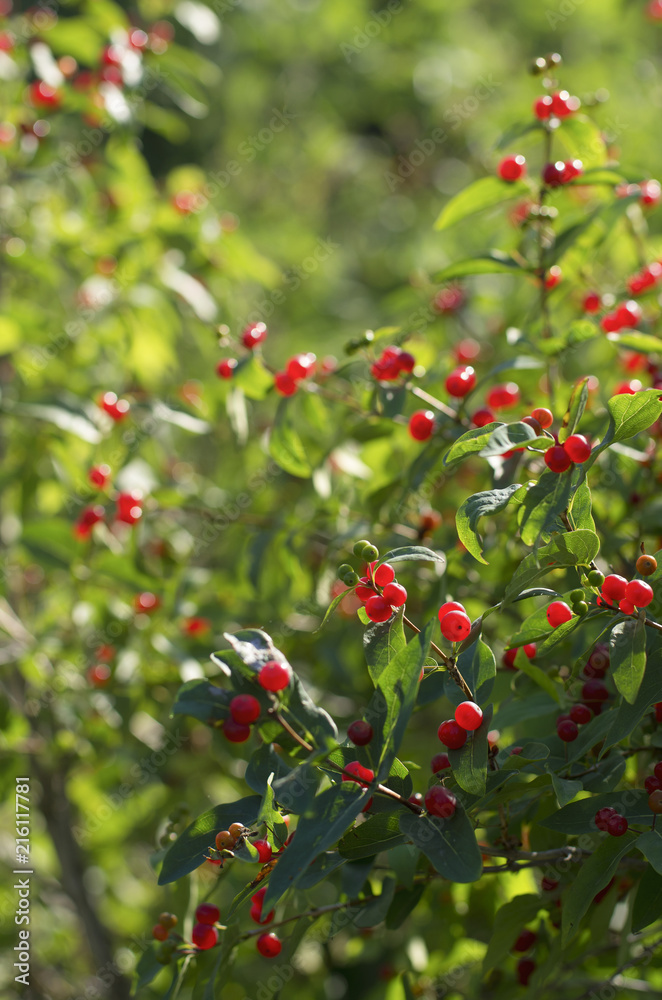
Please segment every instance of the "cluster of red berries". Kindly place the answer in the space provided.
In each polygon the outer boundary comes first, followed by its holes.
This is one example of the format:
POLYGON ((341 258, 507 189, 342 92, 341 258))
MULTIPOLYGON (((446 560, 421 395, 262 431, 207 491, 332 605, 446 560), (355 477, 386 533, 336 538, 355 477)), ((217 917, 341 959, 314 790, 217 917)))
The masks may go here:
POLYGON ((460 749, 466 742, 468 733, 476 730, 480 727, 483 717, 482 709, 473 701, 464 701, 456 708, 453 719, 442 722, 438 729, 438 739, 449 749, 460 749))
POLYGON ((620 814, 612 807, 605 807, 600 809, 596 812, 594 820, 599 831, 606 832, 613 837, 619 837, 625 834, 628 829, 628 822, 626 818, 620 814))
POLYGON ((315 371, 316 355, 312 353, 302 353, 291 358, 288 362, 284 371, 276 372, 274 378, 274 384, 277 392, 281 395, 288 397, 294 395, 297 391, 301 381, 312 376, 315 371))
MULTIPOLYGON (((633 614, 635 609, 647 607, 653 601, 654 595, 652 587, 644 581, 635 579, 629 582, 622 576, 615 574, 610 574, 604 578, 601 588, 601 595, 597 603, 612 606, 617 605, 620 611, 626 614, 633 614)), ((646 557, 655 561, 653 557, 646 557)))
MULTIPOLYGON (((646 778, 644 782, 644 787, 649 794, 648 803, 650 809, 655 816, 662 813, 662 761, 655 764, 654 769, 654 774, 646 778)), ((658 709, 658 704, 662 707, 662 703, 659 703, 655 705, 656 718, 661 714, 658 709)))
POLYGON ((635 295, 640 295, 652 288, 662 279, 662 262, 658 261, 654 261, 629 278, 627 283, 630 294, 635 295))
POLYGON ((440 608, 438 612, 441 634, 448 640, 454 642, 463 640, 468 636, 471 630, 471 620, 467 614, 465 608, 460 602, 450 601, 443 604, 440 608))
POLYGON ((577 159, 571 160, 550 162, 545 165, 542 172, 542 178, 546 186, 550 188, 554 188, 562 186, 569 183, 583 174, 583 164, 581 160, 577 159))
POLYGON ((553 117, 561 119, 569 116, 576 112, 580 107, 581 103, 578 97, 570 95, 568 91, 562 90, 539 97, 533 104, 533 111, 535 116, 540 120, 547 120, 553 117))
POLYGON ((629 300, 619 305, 613 312, 606 314, 601 321, 601 328, 606 333, 618 332, 623 329, 635 328, 641 319, 642 313, 641 308, 637 302, 633 300, 629 300))
POLYGON ((544 454, 544 461, 550 471, 557 474, 565 472, 574 464, 581 464, 588 460, 591 454, 591 444, 584 434, 572 434, 561 444, 557 444, 546 450, 544 454))
POLYGON ((130 404, 128 400, 118 397, 115 392, 108 391, 101 396, 98 402, 99 407, 110 416, 113 421, 117 423, 123 420, 128 414, 130 410, 130 404))
POLYGON ((251 725, 257 721, 262 712, 260 702, 251 694, 241 694, 234 697, 229 705, 230 716, 224 720, 222 729, 225 736, 230 742, 241 743, 249 739, 251 732, 251 725))
POLYGON ((394 568, 388 563, 378 563, 379 550, 367 540, 363 539, 356 542, 353 549, 355 555, 367 560, 366 572, 361 578, 349 564, 344 564, 339 567, 338 574, 340 578, 347 586, 354 587, 354 592, 364 606, 367 615, 372 622, 385 622, 392 616, 394 609, 403 606, 407 599, 407 590, 397 582, 394 568))
POLYGON ((402 375, 408 375, 412 373, 416 363, 413 355, 396 346, 389 346, 383 350, 381 355, 371 366, 371 375, 379 381, 395 381, 402 375))

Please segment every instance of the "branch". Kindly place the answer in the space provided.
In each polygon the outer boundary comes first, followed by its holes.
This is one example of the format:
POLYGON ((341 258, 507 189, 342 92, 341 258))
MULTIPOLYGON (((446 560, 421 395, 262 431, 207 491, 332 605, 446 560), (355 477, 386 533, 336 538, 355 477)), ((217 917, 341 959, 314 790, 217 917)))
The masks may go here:
MULTIPOLYGON (((458 669, 452 657, 447 656, 435 643, 431 642, 430 647, 442 660, 449 674, 455 683, 469 700, 473 700, 473 695, 467 683, 458 669)), ((403 623, 414 632, 418 634, 421 630, 412 622, 407 617, 403 615, 403 623)))

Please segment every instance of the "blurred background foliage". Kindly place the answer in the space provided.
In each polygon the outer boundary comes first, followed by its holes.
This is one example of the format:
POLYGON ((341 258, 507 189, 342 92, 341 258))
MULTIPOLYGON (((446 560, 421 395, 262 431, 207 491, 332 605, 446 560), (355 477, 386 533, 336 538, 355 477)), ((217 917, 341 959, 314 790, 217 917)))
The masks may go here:
MULTIPOLYGON (((33 774, 33 979, 37 997, 126 996, 124 981, 102 971, 111 960, 129 975, 159 910, 187 911, 210 875, 159 891, 153 867, 172 834, 212 804, 243 795, 244 748, 234 749, 203 725, 168 717, 180 682, 216 671, 207 658, 228 629, 266 627, 340 723, 354 719, 370 690, 361 655, 361 625, 349 614, 312 637, 352 540, 367 534, 384 547, 421 538, 449 555, 444 577, 429 568, 404 571, 412 617, 426 621, 449 591, 477 615, 484 607, 476 584, 498 591, 518 560, 493 531, 494 560, 482 569, 455 545, 454 511, 466 496, 490 482, 477 466, 466 466, 452 483, 417 474, 399 478, 419 453, 401 425, 301 395, 291 405, 316 467, 312 479, 290 476, 269 459, 266 438, 276 407, 260 364, 245 367, 238 387, 218 380, 214 369, 248 320, 265 320, 270 330, 263 353, 275 368, 298 349, 343 358, 343 345, 369 328, 399 327, 432 379, 442 380, 453 363, 449 349, 469 334, 479 340, 485 369, 512 354, 504 331, 535 313, 536 288, 503 275, 468 280, 463 310, 441 315, 430 308, 440 267, 492 245, 512 250, 521 234, 501 208, 439 235, 431 225, 449 196, 496 167, 498 138, 514 123, 527 120, 540 83, 526 72, 532 57, 552 50, 563 54, 562 84, 580 97, 606 137, 607 147, 578 142, 586 160, 616 158, 629 181, 654 176, 660 162, 662 86, 659 25, 646 16, 646 3, 588 0, 545 3, 420 0, 382 5, 344 0, 220 0, 207 4, 152 0, 121 4, 103 0, 32 5, 0 1, 11 42, 0 47, 0 130, 2 464, 3 626, 1 719, 3 859, 12 866, 14 778, 27 769, 33 774), (99 69, 104 47, 133 23, 148 37, 133 87, 74 86, 78 74, 99 69), (38 72, 71 55, 79 64, 65 80, 61 108, 36 108, 25 91, 38 72), (116 490, 143 492, 144 514, 134 527, 111 520, 116 490), (83 541, 71 531, 84 506, 104 502, 108 517, 83 541), (130 416, 114 425, 96 403, 109 390, 131 401, 130 416), (106 462, 112 468, 112 487, 98 495, 86 480, 89 467, 106 462), (113 672, 108 686, 95 688, 88 671, 106 658, 113 672), (161 605, 153 615, 135 613, 135 596, 155 592, 161 605)), ((404 935, 351 932, 304 946, 286 996, 400 998, 394 972, 410 968, 425 995, 468 996, 496 904, 534 887, 532 874, 502 875, 477 895, 461 885, 430 890, 404 935)), ((590 253, 554 304, 559 330, 580 316, 581 295, 598 274, 601 290, 616 291, 638 263, 636 243, 617 226, 599 272, 590 253)), ((632 557, 641 531, 626 518, 632 496, 650 485, 640 464, 624 455, 610 458, 613 474, 596 500, 596 521, 620 525, 609 541, 632 557)), ((13 989, 14 893, 9 887, 0 898, 3 979, 13 989)), ((436 749, 437 706, 408 738, 407 755, 424 769, 436 749)), ((614 349, 602 342, 565 363, 570 381, 592 364, 613 384, 614 349)), ((239 1000, 256 989, 253 950, 245 944, 222 996, 239 1000)), ((348 371, 348 385, 361 407, 371 399, 367 364, 359 359, 348 371)), ((534 735, 550 704, 533 702, 517 736, 534 735)), ((524 403, 539 403, 539 371, 524 371, 519 379, 524 403)), ((497 656, 520 619, 518 611, 492 635, 497 656)), ((644 535, 660 530, 654 501, 642 513, 644 535)), ((583 211, 582 194, 555 195, 563 211, 583 211)), ((661 252, 659 215, 649 215, 652 249, 661 252)), ((534 135, 520 145, 535 165, 541 155, 534 135)), ((164 978, 140 993, 162 996, 164 978)), ((511 680, 500 674, 501 696, 507 697, 511 680)), ((602 426, 598 401, 591 430, 602 426)))

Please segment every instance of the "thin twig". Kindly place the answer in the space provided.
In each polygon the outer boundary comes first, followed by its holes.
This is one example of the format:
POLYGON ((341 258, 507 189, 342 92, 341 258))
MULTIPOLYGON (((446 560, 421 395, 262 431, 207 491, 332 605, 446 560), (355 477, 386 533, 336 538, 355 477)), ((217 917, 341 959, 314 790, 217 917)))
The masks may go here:
MULTIPOLYGON (((469 700, 473 700, 473 695, 469 686, 458 669, 453 658, 446 655, 435 643, 431 642, 430 647, 441 659, 449 674, 453 680, 469 700)), ((414 632, 419 634, 421 630, 403 614, 403 623, 414 632)))

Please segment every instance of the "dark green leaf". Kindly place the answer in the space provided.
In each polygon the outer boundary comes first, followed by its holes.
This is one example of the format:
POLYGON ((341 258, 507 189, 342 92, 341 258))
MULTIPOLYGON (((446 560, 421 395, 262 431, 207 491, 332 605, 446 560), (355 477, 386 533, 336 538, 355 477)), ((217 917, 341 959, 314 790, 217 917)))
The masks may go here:
POLYGON ((554 443, 552 437, 538 437, 533 429, 527 424, 519 422, 499 426, 491 434, 487 443, 480 452, 480 457, 488 457, 502 455, 506 452, 515 448, 526 446, 532 446, 536 448, 547 448, 554 443))
POLYGON ((482 970, 484 974, 500 965, 504 959, 508 956, 513 944, 526 924, 531 922, 537 915, 542 906, 542 901, 538 895, 528 894, 515 897, 500 907, 495 915, 493 925, 494 929, 483 960, 482 970))
POLYGON ((643 855, 658 875, 662 875, 662 835, 656 830, 651 830, 640 835, 636 842, 636 847, 643 855))
POLYGON ((661 391, 655 389, 639 390, 633 394, 619 394, 610 398, 607 404, 610 416, 610 425, 601 446, 630 438, 651 426, 662 414, 661 391))
POLYGON ((651 814, 648 805, 648 793, 643 789, 631 789, 618 792, 613 792, 596 795, 568 804, 562 809, 539 821, 542 826, 569 835, 576 835, 597 832, 594 821, 595 813, 601 808, 612 807, 627 818, 630 825, 650 824, 651 814))
POLYGON ((371 623, 366 629, 363 636, 363 648, 370 675, 375 684, 388 663, 406 647, 406 640, 402 622, 404 609, 400 608, 389 621, 382 623, 371 623))
POLYGON ((355 914, 354 924, 359 927, 372 927, 382 922, 385 918, 393 901, 396 884, 395 878, 387 875, 382 882, 380 895, 372 899, 365 905, 352 910, 355 914))
POLYGON ((553 531, 563 531, 563 525, 559 517, 567 507, 574 490, 576 474, 576 467, 572 467, 567 472, 556 474, 546 470, 541 476, 537 484, 528 491, 518 515, 522 540, 528 546, 538 546, 540 542, 548 541, 553 531))
POLYGON ((397 563, 411 561, 426 561, 446 564, 446 557, 442 552, 438 552, 424 546, 417 545, 413 546, 405 546, 394 549, 381 556, 379 560, 379 565, 385 562, 392 563, 397 563))
POLYGON ((241 799, 237 802, 219 805, 204 813, 191 823, 165 854, 158 882, 159 885, 167 884, 183 877, 202 865, 209 850, 214 847, 215 833, 228 828, 232 822, 238 822, 248 826, 256 821, 262 799, 258 794, 241 799))
POLYGON ((475 882, 480 878, 482 870, 482 858, 476 840, 472 825, 459 802, 454 816, 446 821, 426 814, 418 816, 412 813, 403 813, 400 817, 400 827, 403 834, 419 848, 431 862, 437 872, 450 881, 461 883, 475 882))
POLYGON ((460 653, 457 659, 457 667, 474 694, 478 703, 484 702, 490 695, 493 680, 496 676, 496 660, 492 651, 480 637, 460 653))
POLYGON ((520 484, 513 484, 505 489, 487 491, 475 494, 467 499, 458 510, 456 516, 456 525, 459 539, 477 561, 487 564, 487 560, 483 557, 482 541, 477 532, 477 525, 480 517, 497 513, 507 506, 513 494, 520 488, 520 484))
POLYGON ((363 823, 352 828, 341 840, 338 845, 338 850, 343 857, 352 860, 370 857, 404 842, 404 838, 400 832, 399 821, 400 810, 388 813, 381 813, 370 817, 363 823))
POLYGON ((300 436, 295 428, 287 406, 288 401, 284 399, 279 405, 269 440, 269 450, 273 459, 285 472, 300 478, 309 478, 312 474, 313 469, 300 436))
POLYGON ((516 571, 506 589, 503 601, 503 607, 525 588, 554 569, 567 566, 589 566, 599 551, 599 540, 596 533, 587 529, 580 529, 576 531, 561 533, 536 552, 526 556, 516 571))
POLYGON ((662 876, 648 866, 642 877, 637 890, 632 912, 632 933, 637 933, 654 922, 658 921, 662 910, 662 876))
POLYGON ((400 886, 388 911, 386 918, 386 927, 390 930, 395 930, 399 929, 409 915, 415 908, 419 902, 426 888, 425 884, 417 884, 407 889, 400 886))
POLYGON ((235 693, 225 690, 207 680, 191 680, 179 688, 172 710, 172 715, 186 715, 207 723, 225 719, 229 713, 229 703, 235 693))
POLYGON ((650 656, 644 672, 643 679, 634 702, 630 704, 624 699, 614 712, 610 713, 612 720, 610 728, 606 736, 602 753, 629 736, 637 727, 644 716, 660 698, 660 678, 653 657, 650 656))
MULTIPOLYGON (((607 885, 617 870, 621 858, 631 850, 637 836, 628 832, 619 838, 607 836, 599 845, 593 854, 584 861, 564 896, 564 904, 562 910, 562 939, 564 944, 570 941, 579 928, 580 923, 596 894, 607 885)), ((564 809, 572 809, 575 804, 571 804, 564 809)))

